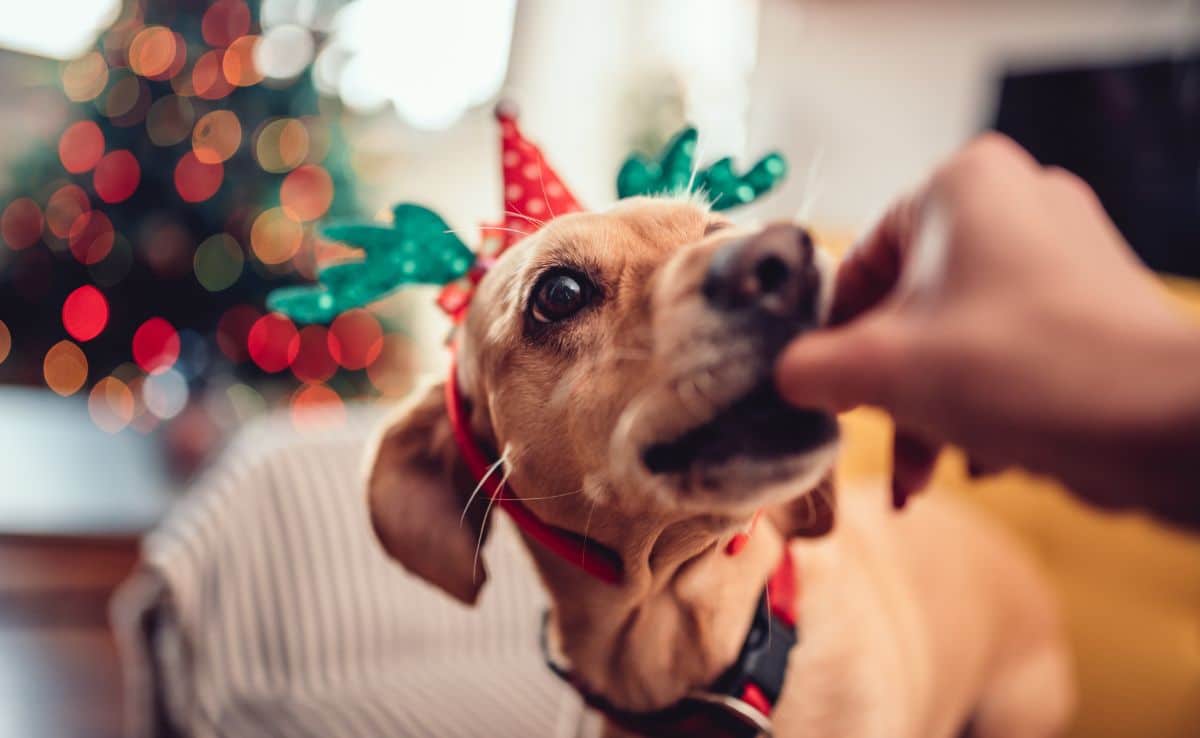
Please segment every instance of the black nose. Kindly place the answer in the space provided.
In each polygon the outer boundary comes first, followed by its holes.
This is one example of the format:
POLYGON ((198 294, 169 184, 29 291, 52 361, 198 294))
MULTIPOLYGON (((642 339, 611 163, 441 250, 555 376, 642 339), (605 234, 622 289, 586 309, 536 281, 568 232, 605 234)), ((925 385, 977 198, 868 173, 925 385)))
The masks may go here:
POLYGON ((774 317, 794 319, 801 322, 814 321, 816 298, 819 287, 819 275, 815 266, 812 239, 805 230, 792 224, 773 224, 754 235, 738 239, 719 248, 713 255, 703 286, 703 293, 712 306, 723 311, 742 311, 751 310, 774 317))

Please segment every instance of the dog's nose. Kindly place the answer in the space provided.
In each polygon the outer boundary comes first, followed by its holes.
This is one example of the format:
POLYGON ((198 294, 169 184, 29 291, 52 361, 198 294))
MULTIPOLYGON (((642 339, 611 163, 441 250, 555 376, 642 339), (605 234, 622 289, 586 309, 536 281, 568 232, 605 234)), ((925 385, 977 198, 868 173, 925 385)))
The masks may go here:
POLYGON ((772 224, 757 234, 736 240, 720 247, 713 255, 703 286, 703 293, 711 306, 724 311, 740 311, 751 309, 775 317, 795 319, 806 322, 814 320, 816 295, 819 288, 819 274, 813 262, 813 244, 810 236, 803 228, 790 224, 772 224))

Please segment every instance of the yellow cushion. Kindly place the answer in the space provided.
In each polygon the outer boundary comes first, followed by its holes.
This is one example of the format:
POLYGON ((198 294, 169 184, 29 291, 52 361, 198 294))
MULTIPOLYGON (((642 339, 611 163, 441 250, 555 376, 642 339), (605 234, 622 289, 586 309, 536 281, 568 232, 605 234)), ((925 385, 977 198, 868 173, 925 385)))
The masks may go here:
MULTIPOLYGON (((963 456, 950 450, 939 461, 934 484, 969 499, 1013 528, 1045 565, 1059 593, 1074 650, 1081 695, 1079 709, 1069 736, 1083 738, 1150 736, 1157 738, 1195 738, 1200 735, 1200 536, 1187 536, 1133 515, 1115 516, 1085 508, 1054 483, 1015 472, 977 483, 966 478, 963 456)), ((839 473, 844 482, 879 478, 889 471, 891 423, 882 413, 864 409, 843 415, 844 450, 839 473)), ((1200 317, 1200 284, 1169 279, 1169 290, 1200 317)))

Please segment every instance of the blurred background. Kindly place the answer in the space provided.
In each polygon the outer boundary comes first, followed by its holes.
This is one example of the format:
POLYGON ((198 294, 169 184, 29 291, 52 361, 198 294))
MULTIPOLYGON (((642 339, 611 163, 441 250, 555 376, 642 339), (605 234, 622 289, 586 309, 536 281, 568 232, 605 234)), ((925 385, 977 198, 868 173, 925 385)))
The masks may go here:
MULTIPOLYGON (((43 0, 0 4, 0 595, 0 735, 114 735, 119 726, 119 687, 103 603, 136 556, 136 541, 242 425, 266 413, 286 417, 296 434, 335 427, 362 405, 392 404, 445 359, 439 347, 450 325, 432 304, 436 288, 417 288, 323 326, 298 326, 263 309, 268 290, 313 279, 315 266, 346 252, 315 237, 315 224, 338 215, 386 218, 393 203, 409 199, 436 210, 474 246, 477 226, 501 214, 498 139, 491 108, 501 96, 518 103, 524 127, 587 207, 611 203, 617 166, 630 151, 655 149, 687 121, 698 125, 700 158, 749 160, 772 148, 785 153, 793 171, 783 188, 738 216, 751 219, 803 217, 833 245, 846 243, 894 196, 973 134, 994 127, 1013 135, 1044 162, 1063 165, 1089 180, 1145 262, 1166 274, 1200 277, 1200 4, 1183 0, 843 0, 477 0, 43 0), (42 731, 48 705, 65 700, 75 707, 42 731)), ((1200 616, 1187 655, 1200 665, 1200 616)), ((1185 693, 1200 702, 1200 670, 1185 693)))

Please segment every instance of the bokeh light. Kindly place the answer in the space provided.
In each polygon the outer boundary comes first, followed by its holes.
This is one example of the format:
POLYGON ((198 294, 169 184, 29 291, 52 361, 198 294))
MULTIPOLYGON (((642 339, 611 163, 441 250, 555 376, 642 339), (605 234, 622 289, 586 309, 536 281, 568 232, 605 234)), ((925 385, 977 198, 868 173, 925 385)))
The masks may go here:
POLYGON ((0 365, 4 362, 10 354, 12 341, 11 338, 11 333, 8 327, 3 320, 0 320, 0 365))
POLYGON ((189 394, 186 380, 181 373, 173 369, 168 369, 148 377, 141 383, 141 395, 146 408, 155 416, 161 420, 168 420, 176 416, 186 407, 189 394))
POLYGON ((158 278, 165 279, 177 279, 191 272, 193 265, 193 254, 195 243, 190 232, 183 224, 171 219, 153 219, 143 224, 140 230, 138 241, 140 255, 158 278))
POLYGON ((222 67, 223 52, 215 50, 211 50, 200 57, 196 62, 192 70, 191 83, 195 95, 206 100, 216 100, 227 96, 234 88, 225 77, 222 67))
POLYGON ((254 61, 256 66, 266 77, 283 80, 294 78, 301 74, 313 59, 314 45, 311 32, 305 27, 292 24, 273 27, 265 32, 254 49, 254 61))
POLYGON ((214 164, 223 162, 233 156, 241 144, 242 129, 236 113, 226 110, 217 110, 206 114, 197 121, 192 136, 193 152, 199 161, 206 164, 214 164))
POLYGON ((95 122, 89 120, 75 122, 65 130, 59 139, 58 150, 60 160, 65 170, 73 174, 79 174, 89 171, 97 165, 104 153, 105 142, 103 133, 95 122))
POLYGON ((209 164, 200 161, 194 152, 189 151, 179 160, 174 173, 174 184, 181 198, 188 202, 202 202, 212 197, 220 188, 224 175, 223 165, 219 163, 209 164))
POLYGON ((338 393, 323 384, 309 384, 302 387, 293 394, 290 404, 292 424, 299 430, 317 430, 323 428, 340 426, 346 422, 346 411, 344 403, 338 393))
POLYGON ((142 93, 143 83, 136 77, 125 73, 110 86, 102 101, 98 101, 100 106, 100 111, 109 118, 118 118, 127 114, 134 110, 142 93))
POLYGON ((251 243, 254 254, 264 264, 272 265, 284 263, 298 251, 303 239, 303 226, 287 215, 282 208, 272 208, 263 212, 255 219, 251 231, 251 243))
POLYGON ((147 135, 153 143, 159 146, 171 146, 184 140, 192 130, 195 118, 194 108, 188 98, 177 95, 166 95, 155 101, 149 109, 146 120, 147 135))
POLYGON ((251 20, 250 10, 243 0, 216 0, 204 14, 201 24, 201 30, 204 41, 212 47, 226 47, 249 31, 251 20))
POLYGON ((0 234, 9 247, 14 250, 22 250, 32 245, 38 241, 41 235, 43 227, 43 217, 42 212, 35 201, 27 197, 13 199, 6 207, 0 217, 0 234))
POLYGON ((96 164, 93 176, 93 185, 97 196, 107 203, 114 204, 128 199, 136 190, 140 182, 141 172, 137 159, 127 150, 122 149, 108 153, 96 164))
POLYGON ((135 409, 134 395, 127 384, 114 376, 109 376, 102 379, 93 386, 88 399, 89 414, 94 424, 106 433, 116 433, 123 429, 133 420, 135 409))
POLYGON ((75 343, 64 339, 51 347, 44 356, 43 369, 44 381, 51 390, 64 397, 74 394, 85 384, 88 373, 88 362, 83 352, 75 343))
POLYGON ((71 292, 63 303, 62 310, 62 322, 68 334, 78 341, 85 342, 97 337, 104 329, 107 324, 109 316, 109 308, 107 300, 98 289, 90 285, 84 285, 71 292))
POLYGON ((276 373, 287 369, 298 356, 300 345, 299 334, 291 320, 279 313, 271 313, 260 317, 250 329, 247 339, 247 348, 250 358, 263 370, 270 373, 276 373))
POLYGON ((107 87, 109 76, 108 66, 100 52, 93 51, 66 64, 63 68, 61 76, 62 85, 67 98, 75 102, 82 102, 94 99, 107 87))
POLYGON ((166 371, 172 367, 178 359, 180 351, 180 338, 174 327, 162 317, 153 317, 144 322, 134 333, 132 344, 132 354, 135 361, 140 368, 149 374, 158 374, 166 371))
POLYGON ((195 253, 193 263, 196 278, 205 289, 211 292, 217 292, 228 288, 234 284, 241 275, 244 263, 244 254, 238 242, 229 234, 221 233, 210 237, 200 244, 195 253))
POLYGON ((328 345, 330 354, 339 365, 351 371, 365 368, 374 362, 381 354, 383 347, 383 333, 378 320, 367 310, 359 308, 350 310, 338 316, 330 326, 328 334, 328 345))
POLYGON ((234 41, 228 48, 222 58, 222 71, 225 78, 231 85, 242 87, 255 85, 262 81, 263 76, 259 71, 254 61, 255 49, 259 41, 259 36, 243 36, 234 41))
POLYGON ((287 174, 281 186, 280 197, 282 208, 287 215, 295 220, 306 221, 316 220, 325 214, 331 205, 333 196, 333 182, 328 172, 321 165, 307 164, 299 167, 287 174))
POLYGON ((73 256, 82 264, 89 265, 98 263, 108 255, 114 243, 115 235, 111 221, 102 211, 87 210, 78 216, 68 232, 68 245, 73 256))
POLYGON ((368 365, 367 371, 368 378, 372 384, 384 397, 397 398, 405 396, 413 387, 419 368, 416 345, 409 337, 399 334, 389 334, 384 337, 382 350, 377 360, 368 365))
POLYGON ((283 173, 295 168, 304 162, 309 153, 309 132, 303 123, 293 118, 284 118, 271 121, 262 127, 255 140, 255 155, 259 164, 265 171, 273 173, 283 173))
POLYGON ((55 191, 48 200, 45 215, 46 224, 52 234, 60 238, 67 238, 80 215, 90 210, 90 201, 85 191, 77 185, 67 184, 55 191))
POLYGON ((260 311, 249 305, 239 305, 231 308, 224 313, 219 320, 216 333, 217 344, 222 353, 234 363, 242 363, 250 357, 247 348, 249 332, 256 323, 263 315, 260 311))
POLYGON ((130 68, 137 74, 144 77, 157 77, 170 69, 175 62, 177 54, 177 36, 168 28, 161 26, 148 26, 139 31, 128 47, 127 60, 130 68))
POLYGON ((333 376, 338 367, 328 349, 326 328, 318 325, 309 325, 302 328, 299 333, 300 342, 298 354, 291 365, 292 372, 302 383, 321 383, 333 376))

